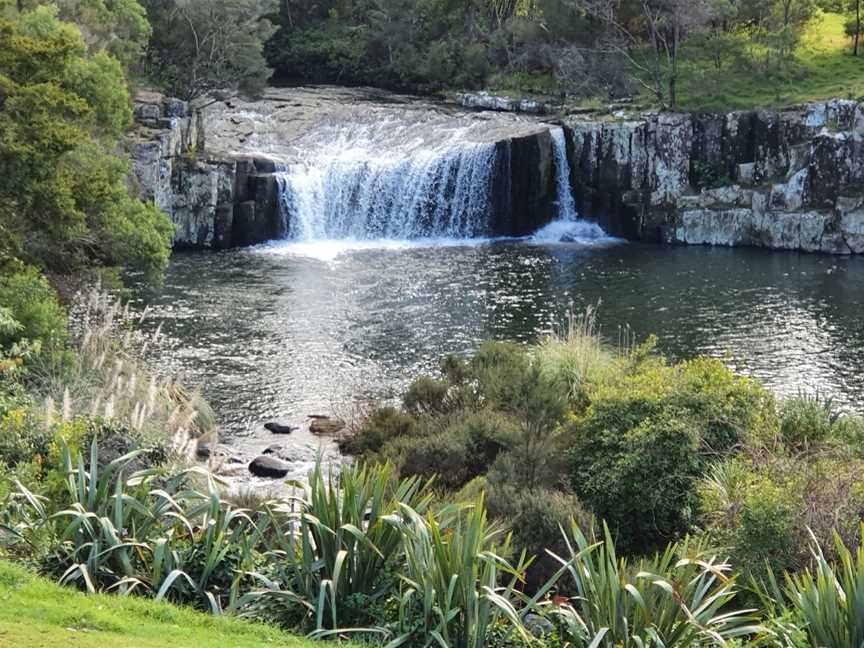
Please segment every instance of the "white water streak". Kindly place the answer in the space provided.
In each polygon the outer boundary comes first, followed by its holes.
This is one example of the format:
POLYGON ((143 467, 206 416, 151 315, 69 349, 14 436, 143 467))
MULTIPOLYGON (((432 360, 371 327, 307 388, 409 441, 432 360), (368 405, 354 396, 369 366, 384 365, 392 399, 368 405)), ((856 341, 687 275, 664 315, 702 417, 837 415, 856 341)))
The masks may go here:
POLYGON ((327 239, 412 239, 432 237, 469 238, 480 236, 489 230, 491 213, 490 202, 495 154, 495 144, 464 142, 456 131, 453 136, 429 148, 402 147, 388 148, 386 142, 372 141, 361 136, 349 141, 341 140, 342 147, 328 147, 311 158, 288 166, 277 175, 286 237, 297 242, 327 239))

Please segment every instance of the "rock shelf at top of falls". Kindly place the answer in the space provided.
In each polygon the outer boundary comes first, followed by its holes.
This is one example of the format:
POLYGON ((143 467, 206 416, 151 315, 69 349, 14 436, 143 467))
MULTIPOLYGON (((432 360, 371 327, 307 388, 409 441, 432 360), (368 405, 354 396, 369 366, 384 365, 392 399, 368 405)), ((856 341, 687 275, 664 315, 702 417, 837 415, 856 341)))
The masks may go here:
POLYGON ((268 158, 285 164, 303 160, 322 146, 351 144, 353 133, 389 146, 380 148, 379 155, 387 156, 393 150, 400 152, 433 148, 457 136, 467 143, 493 143, 503 140, 534 135, 548 130, 549 126, 534 116, 494 112, 473 112, 442 102, 405 95, 391 94, 367 88, 322 87, 270 88, 261 99, 248 101, 239 99, 213 102, 204 109, 208 153, 214 156, 237 157, 247 156, 268 158))

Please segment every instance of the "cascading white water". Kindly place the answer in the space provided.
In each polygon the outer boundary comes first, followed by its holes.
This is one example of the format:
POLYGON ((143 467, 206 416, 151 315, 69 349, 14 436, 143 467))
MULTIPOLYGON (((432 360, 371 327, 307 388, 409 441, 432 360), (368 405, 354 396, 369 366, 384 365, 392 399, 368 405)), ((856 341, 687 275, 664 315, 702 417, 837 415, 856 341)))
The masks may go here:
POLYGON ((558 208, 558 220, 574 222, 578 217, 570 185, 570 179, 571 171, 567 155, 565 134, 562 127, 556 127, 550 131, 552 139, 556 168, 556 188, 558 208))
POLYGON ((566 242, 591 243, 610 240, 600 226, 595 223, 579 219, 571 189, 570 180, 571 171, 567 155, 565 134, 563 128, 557 127, 550 131, 552 138, 556 169, 556 187, 558 210, 558 217, 539 230, 532 236, 532 240, 543 243, 556 242, 566 242))
MULTIPOLYGON (((466 142, 455 132, 427 147, 418 146, 415 140, 399 146, 390 146, 379 131, 373 138, 363 131, 349 134, 341 133, 339 143, 325 147, 301 162, 286 165, 277 175, 287 238, 297 241, 309 241, 325 239, 363 239, 472 238, 486 233, 489 227, 491 191, 495 158, 495 144, 466 142)), ((404 133, 393 133, 394 138, 406 137, 404 133)))
MULTIPOLYGON (((401 119, 384 119, 371 123, 353 122, 324 127, 293 146, 278 149, 283 162, 275 176, 279 184, 280 210, 283 220, 282 237, 295 242, 353 241, 358 242, 428 239, 472 239, 485 236, 493 229, 492 196, 496 158, 495 140, 484 136, 486 125, 480 120, 431 123, 401 119)), ((571 171, 567 156, 564 128, 554 126, 550 131, 554 158, 557 209, 552 221, 531 238, 543 243, 560 241, 593 242, 605 238, 605 233, 595 224, 579 220, 570 184, 571 171)))

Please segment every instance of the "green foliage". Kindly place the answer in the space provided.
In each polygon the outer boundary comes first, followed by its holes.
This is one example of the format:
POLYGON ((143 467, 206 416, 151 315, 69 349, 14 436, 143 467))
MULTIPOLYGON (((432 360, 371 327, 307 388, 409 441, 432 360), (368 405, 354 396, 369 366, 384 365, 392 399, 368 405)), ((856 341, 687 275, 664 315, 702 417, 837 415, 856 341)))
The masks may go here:
POLYGON ((698 453, 698 438, 686 420, 677 419, 664 412, 645 412, 643 408, 651 406, 646 401, 622 399, 610 402, 596 401, 592 404, 586 423, 581 426, 571 454, 572 462, 572 485, 578 497, 600 518, 608 522, 621 546, 630 551, 653 547, 690 530, 696 506, 695 482, 699 475, 701 464, 698 453))
POLYGON ((446 402, 450 384, 446 381, 424 376, 413 380, 403 395, 403 407, 411 414, 418 414, 442 412, 448 408, 446 402))
POLYGON ((78 28, 57 19, 56 8, 42 6, 0 21, 0 133, 0 218, 6 253, 60 273, 70 273, 88 266, 135 266, 153 274, 166 265, 172 230, 169 221, 154 208, 130 197, 125 182, 126 163, 113 155, 114 140, 131 121, 128 93, 120 64, 102 51, 89 56, 78 28))
POLYGON ((835 422, 837 418, 832 411, 831 403, 815 397, 802 396, 785 401, 780 408, 780 442, 794 449, 805 449, 809 446, 827 441, 832 435, 835 422))
POLYGON ((53 348, 62 343, 66 336, 66 314, 58 302, 56 293, 41 274, 33 268, 25 268, 18 272, 0 275, 0 305, 7 309, 8 314, 18 325, 0 332, 0 347, 9 347, 24 340, 37 341, 45 348, 53 348))
POLYGON ((728 548, 731 562, 741 571, 762 578, 766 569, 774 577, 785 571, 799 571, 807 566, 811 557, 806 549, 810 536, 814 537, 830 551, 832 535, 836 532, 847 542, 853 542, 857 537, 864 497, 860 482, 862 464, 858 454, 844 451, 834 440, 820 445, 810 445, 805 453, 781 444, 771 448, 746 446, 740 455, 715 465, 699 483, 700 506, 705 533, 716 543, 728 548))
POLYGON ((55 0, 49 4, 43 0, 20 0, 18 6, 30 10, 41 5, 55 6, 58 17, 62 20, 79 26, 85 36, 85 44, 92 54, 105 53, 118 61, 127 69, 133 66, 140 58, 151 32, 143 7, 135 0, 55 0))
POLYGON ((522 624, 514 604, 521 573, 526 566, 524 554, 515 565, 500 557, 508 553, 510 537, 503 537, 500 529, 488 523, 482 497, 475 505, 453 511, 454 520, 447 527, 432 515, 422 516, 405 505, 390 519, 404 538, 405 565, 400 577, 403 584, 397 595, 399 613, 394 642, 427 645, 434 641, 439 645, 457 648, 483 648, 489 630, 503 620, 525 643, 529 636, 522 624))
POLYGON ((343 451, 353 454, 363 454, 369 452, 378 452, 386 443, 409 433, 415 421, 414 417, 392 407, 382 407, 374 410, 367 419, 363 421, 362 426, 351 435, 339 440, 340 447, 343 451))
POLYGON ((273 566, 270 579, 262 579, 268 589, 250 598, 259 604, 283 600, 298 602, 307 609, 304 626, 318 631, 335 630, 367 619, 368 610, 355 603, 375 601, 386 593, 386 573, 391 561, 401 549, 402 536, 388 518, 403 505, 422 512, 427 509, 431 500, 428 485, 415 478, 392 483, 392 469, 386 465, 374 468, 359 467, 343 468, 338 475, 324 475, 319 463, 310 475, 307 493, 275 507, 269 517, 276 533, 269 540, 268 560, 273 566))
POLYGON ((717 646, 761 632, 758 618, 749 611, 736 609, 734 603, 737 592, 728 565, 719 562, 701 547, 685 543, 668 545, 663 552, 632 565, 624 558, 618 558, 609 530, 605 529, 601 542, 591 543, 574 524, 569 553, 559 559, 562 564, 561 572, 570 577, 575 585, 576 595, 556 611, 564 624, 566 636, 577 646, 629 647, 656 646, 700 646, 709 637, 717 646))
MULTIPOLYGON (((814 542, 813 553, 815 565, 801 574, 787 577, 788 595, 795 609, 799 612, 805 623, 805 628, 812 645, 828 648, 851 648, 864 645, 864 542, 859 542, 857 549, 848 548, 836 534, 833 542, 838 560, 836 564, 829 563, 818 543, 814 542)), ((860 539, 864 539, 864 527, 862 527, 860 539)))
POLYGON ((263 44, 274 32, 268 17, 277 7, 275 0, 227 0, 216 3, 205 0, 178 1, 172 0, 144 0, 148 18, 154 29, 147 50, 144 66, 148 75, 162 84, 171 95, 191 100, 214 90, 237 90, 250 95, 260 95, 271 73, 262 55, 263 44))

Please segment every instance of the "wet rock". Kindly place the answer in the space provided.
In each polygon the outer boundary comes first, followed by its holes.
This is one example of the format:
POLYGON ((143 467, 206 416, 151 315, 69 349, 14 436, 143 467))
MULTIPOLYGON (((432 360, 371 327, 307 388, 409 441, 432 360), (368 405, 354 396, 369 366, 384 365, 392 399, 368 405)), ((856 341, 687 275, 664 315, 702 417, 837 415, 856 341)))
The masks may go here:
POLYGON ((254 459, 249 465, 249 472, 256 476, 266 478, 283 478, 289 473, 290 469, 289 464, 271 455, 262 455, 254 459))
POLYGON ((276 422, 266 422, 263 427, 274 434, 289 434, 298 429, 300 429, 296 426, 289 425, 276 422))
POLYGON ((235 453, 233 449, 225 445, 216 443, 198 443, 196 447, 196 457, 201 460, 217 459, 222 462, 236 463, 243 460, 235 453))
POLYGON ((551 634, 554 630, 554 625, 547 619, 538 615, 529 613, 525 615, 523 622, 527 630, 536 638, 541 638, 551 634))
POLYGON ((284 446, 277 444, 272 444, 266 448, 262 451, 262 455, 273 455, 280 456, 284 450, 284 446))
POLYGON ((338 419, 334 419, 327 416, 319 415, 310 416, 311 420, 309 427, 311 433, 319 435, 333 435, 339 433, 346 426, 345 422, 338 419))

